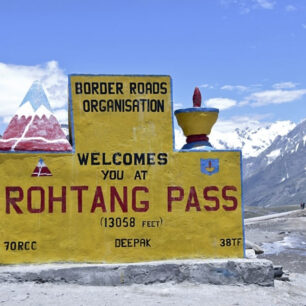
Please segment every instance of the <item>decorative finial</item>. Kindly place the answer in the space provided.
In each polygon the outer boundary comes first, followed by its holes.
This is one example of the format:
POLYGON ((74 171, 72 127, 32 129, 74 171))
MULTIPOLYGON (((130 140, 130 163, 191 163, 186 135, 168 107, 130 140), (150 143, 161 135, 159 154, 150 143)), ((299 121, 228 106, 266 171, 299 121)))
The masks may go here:
POLYGON ((213 126, 217 120, 219 112, 219 110, 215 108, 209 108, 201 107, 201 93, 198 87, 195 87, 193 98, 193 107, 185 109, 179 109, 174 112, 178 122, 178 125, 182 128, 183 132, 186 137, 186 144, 182 148, 183 151, 188 150, 196 150, 199 148, 208 151, 213 149, 209 141, 208 135, 209 135, 213 126))
POLYGON ((201 107, 201 102, 202 98, 201 97, 201 93, 198 87, 195 87, 194 93, 193 96, 193 107, 201 107))

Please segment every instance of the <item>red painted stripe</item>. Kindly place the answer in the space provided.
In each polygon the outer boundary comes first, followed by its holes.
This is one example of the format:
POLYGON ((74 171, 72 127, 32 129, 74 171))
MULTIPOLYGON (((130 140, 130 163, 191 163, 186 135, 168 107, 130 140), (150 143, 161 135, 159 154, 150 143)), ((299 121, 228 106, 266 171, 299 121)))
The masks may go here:
POLYGON ((41 175, 44 174, 51 174, 50 170, 46 167, 43 167, 41 170, 41 175))
POLYGON ((187 136, 186 142, 189 143, 200 141, 209 141, 209 139, 206 134, 200 134, 198 135, 193 135, 187 136))

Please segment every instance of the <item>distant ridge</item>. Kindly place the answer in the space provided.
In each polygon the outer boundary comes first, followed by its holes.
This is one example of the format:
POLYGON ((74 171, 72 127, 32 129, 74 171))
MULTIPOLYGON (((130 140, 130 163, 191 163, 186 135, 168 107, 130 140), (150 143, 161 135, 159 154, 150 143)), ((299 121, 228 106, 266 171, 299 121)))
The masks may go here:
POLYGON ((270 146, 259 155, 254 158, 244 160, 244 169, 246 173, 244 181, 244 205, 265 207, 298 204, 302 201, 306 202, 306 120, 304 120, 286 135, 277 137, 270 146))
POLYGON ((287 120, 288 121, 278 121, 271 123, 264 127, 250 128, 252 127, 242 128, 237 128, 233 131, 227 132, 226 130, 221 133, 213 130, 211 135, 210 140, 214 148, 219 149, 223 149, 227 150, 232 149, 241 149, 243 154, 244 158, 256 157, 267 148, 269 147, 276 137, 281 136, 287 135, 294 127, 295 129, 296 124, 287 120))

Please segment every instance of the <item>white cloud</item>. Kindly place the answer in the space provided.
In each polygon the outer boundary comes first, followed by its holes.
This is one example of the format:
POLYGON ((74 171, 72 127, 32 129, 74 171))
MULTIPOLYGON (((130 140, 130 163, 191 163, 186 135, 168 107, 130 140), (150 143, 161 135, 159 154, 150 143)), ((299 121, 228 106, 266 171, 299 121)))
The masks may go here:
POLYGON ((297 84, 292 82, 283 82, 279 83, 275 83, 272 87, 276 89, 288 89, 295 88, 297 84))
POLYGON ((9 124, 10 120, 11 122, 12 117, 10 116, 6 116, 2 118, 4 119, 2 121, 4 122, 2 123, 9 124))
POLYGON ((297 10, 296 9, 296 7, 292 5, 287 5, 285 8, 285 10, 289 12, 297 10))
POLYGON ((206 88, 213 89, 214 87, 214 86, 207 84, 203 84, 198 86, 200 88, 206 88))
POLYGON ((182 108, 183 107, 183 103, 179 103, 178 101, 178 103, 174 103, 173 106, 175 110, 178 109, 182 108))
POLYGON ((54 110, 54 114, 55 116, 58 120, 60 124, 68 124, 68 113, 66 109, 60 109, 55 111, 54 110))
POLYGON ((217 108, 221 110, 227 109, 236 105, 237 103, 235 100, 226 98, 212 98, 208 100, 207 100, 205 104, 209 107, 213 107, 217 108))
POLYGON ((237 106, 241 107, 247 105, 249 105, 249 101, 245 100, 242 101, 241 100, 237 106))
POLYGON ((292 102, 299 99, 305 95, 306 95, 306 89, 294 90, 284 90, 279 89, 275 90, 270 90, 258 92, 252 94, 245 99, 247 101, 253 106, 261 106, 271 104, 279 104, 283 103, 292 102))
POLYGON ((221 0, 221 4, 227 7, 231 5, 233 5, 237 6, 242 14, 246 14, 251 12, 252 10, 259 9, 266 9, 270 10, 275 8, 276 1, 268 0, 221 0))
POLYGON ((270 0, 256 0, 257 4, 262 8, 267 9, 273 9, 275 5, 275 2, 270 0))
POLYGON ((223 90, 228 90, 232 91, 234 90, 243 91, 241 92, 248 90, 248 87, 241 85, 225 85, 220 88, 223 90))
POLYGON ((6 63, 0 63, 0 117, 2 117, 2 121, 6 122, 8 117, 10 117, 15 113, 31 85, 36 80, 40 80, 45 90, 51 106, 55 110, 67 105, 67 77, 59 67, 57 61, 51 61, 43 65, 29 66, 5 64, 6 63))
POLYGON ((183 133, 181 129, 175 128, 175 148, 178 150, 182 148, 185 143, 186 145, 186 138, 183 133))

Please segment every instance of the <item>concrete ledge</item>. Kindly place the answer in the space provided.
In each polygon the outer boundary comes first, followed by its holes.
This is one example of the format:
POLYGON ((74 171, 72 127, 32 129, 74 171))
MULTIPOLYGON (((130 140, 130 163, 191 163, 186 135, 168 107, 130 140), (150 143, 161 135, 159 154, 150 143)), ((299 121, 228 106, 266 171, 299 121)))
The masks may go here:
POLYGON ((256 284, 263 286, 274 286, 274 272, 272 262, 267 260, 257 259, 214 259, 212 260, 178 260, 123 264, 53 264, 31 265, 9 265, 0 267, 0 283, 7 282, 34 282, 67 283, 84 285, 111 286, 138 284, 148 284, 170 282, 179 283, 185 281, 193 283, 207 284, 226 285, 256 284))

